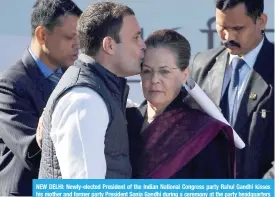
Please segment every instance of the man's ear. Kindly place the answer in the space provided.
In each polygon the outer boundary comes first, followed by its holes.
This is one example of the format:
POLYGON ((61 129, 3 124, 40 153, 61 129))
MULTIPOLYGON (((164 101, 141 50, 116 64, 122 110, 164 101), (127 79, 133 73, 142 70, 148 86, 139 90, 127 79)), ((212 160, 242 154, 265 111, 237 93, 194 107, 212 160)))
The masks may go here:
POLYGON ((34 34, 40 45, 44 45, 46 41, 44 40, 46 40, 46 36, 47 30, 44 26, 39 26, 35 29, 35 33, 34 34))
POLYGON ((102 43, 102 47, 105 52, 111 55, 112 54, 114 54, 116 45, 115 41, 110 37, 108 36, 104 38, 102 43))
POLYGON ((260 27, 260 28, 262 31, 265 30, 267 22, 268 17, 267 16, 265 13, 262 13, 260 17, 258 17, 256 22, 260 27))

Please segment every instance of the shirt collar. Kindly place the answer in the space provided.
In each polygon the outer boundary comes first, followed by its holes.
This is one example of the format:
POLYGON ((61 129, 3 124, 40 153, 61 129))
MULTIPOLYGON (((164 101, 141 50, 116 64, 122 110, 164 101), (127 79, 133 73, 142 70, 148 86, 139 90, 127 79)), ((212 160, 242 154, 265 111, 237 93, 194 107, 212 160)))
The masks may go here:
MULTIPOLYGON (((256 59, 263 45, 264 39, 264 35, 261 41, 255 48, 245 55, 241 57, 249 67, 250 68, 252 69, 253 68, 256 61, 256 59)), ((229 65, 230 65, 233 59, 234 58, 238 56, 236 55, 231 55, 230 53, 229 61, 229 65)))
POLYGON ((36 64, 40 70, 46 78, 50 77, 53 73, 57 73, 62 74, 62 69, 59 67, 55 72, 52 70, 44 63, 33 53, 30 47, 28 47, 28 51, 29 51, 36 64))
POLYGON ((94 62, 94 59, 91 57, 83 53, 79 54, 78 60, 79 59, 86 63, 90 63, 94 62))

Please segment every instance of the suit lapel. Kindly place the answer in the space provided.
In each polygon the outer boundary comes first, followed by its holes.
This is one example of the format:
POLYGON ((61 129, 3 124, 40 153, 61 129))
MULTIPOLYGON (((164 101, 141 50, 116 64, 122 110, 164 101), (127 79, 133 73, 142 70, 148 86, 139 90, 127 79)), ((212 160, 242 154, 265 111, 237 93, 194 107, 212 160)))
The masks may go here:
POLYGON ((218 57, 217 55, 216 61, 213 67, 208 73, 207 81, 205 86, 204 91, 209 94, 208 95, 217 107, 218 106, 219 106, 221 99, 223 82, 225 71, 227 63, 228 55, 227 51, 225 49, 218 57))
POLYGON ((235 130, 240 131, 249 119, 249 118, 253 111, 262 99, 264 95, 264 94, 268 88, 268 85, 257 72, 253 71, 252 72, 250 78, 246 86, 245 91, 242 98, 240 103, 240 107, 237 114, 236 120, 237 120, 234 125, 235 130), (256 99, 250 99, 250 98, 251 93, 252 94, 256 95, 256 99))
POLYGON ((261 100, 263 100, 263 97, 268 88, 270 83, 273 84, 274 77, 271 77, 274 72, 274 56, 273 51, 274 53, 273 45, 269 43, 269 42, 265 37, 264 43, 258 55, 251 74, 245 89, 246 90, 243 95, 237 115, 236 120, 234 127, 236 131, 241 131, 243 126, 246 124, 253 112, 261 100), (251 99, 249 98, 251 94, 256 95, 256 99, 251 99))
POLYGON ((33 80, 34 84, 36 84, 36 87, 38 91, 42 95, 43 99, 45 102, 46 103, 54 88, 53 84, 48 80, 47 80, 43 74, 39 69, 36 64, 34 60, 30 54, 28 50, 26 50, 22 58, 22 61, 23 63, 26 68, 27 72, 32 80, 33 80))

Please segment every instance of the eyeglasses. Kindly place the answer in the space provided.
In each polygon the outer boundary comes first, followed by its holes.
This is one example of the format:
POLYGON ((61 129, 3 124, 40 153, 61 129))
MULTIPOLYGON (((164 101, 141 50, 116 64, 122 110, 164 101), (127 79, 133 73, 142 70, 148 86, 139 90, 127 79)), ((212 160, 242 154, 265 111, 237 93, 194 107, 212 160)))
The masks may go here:
POLYGON ((141 74, 140 72, 141 77, 146 78, 146 79, 151 78, 153 77, 155 73, 159 75, 158 76, 162 77, 163 78, 167 78, 172 74, 173 70, 178 69, 180 69, 176 67, 172 68, 166 67, 168 68, 162 68, 158 70, 154 71, 153 69, 144 68, 141 72, 141 74))

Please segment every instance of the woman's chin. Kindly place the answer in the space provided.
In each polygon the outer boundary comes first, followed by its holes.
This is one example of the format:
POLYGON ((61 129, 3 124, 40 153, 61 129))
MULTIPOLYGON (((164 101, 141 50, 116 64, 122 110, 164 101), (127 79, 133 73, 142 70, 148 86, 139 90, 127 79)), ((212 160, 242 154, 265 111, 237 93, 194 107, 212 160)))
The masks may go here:
POLYGON ((158 108, 163 106, 164 104, 163 100, 159 99, 150 99, 152 100, 147 100, 150 104, 153 108, 154 107, 158 108))

